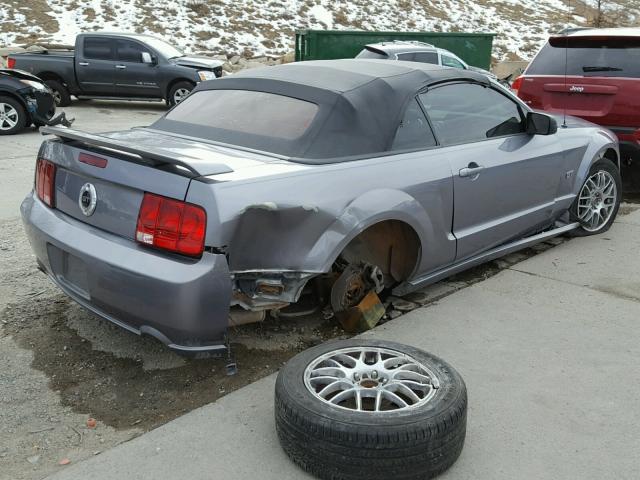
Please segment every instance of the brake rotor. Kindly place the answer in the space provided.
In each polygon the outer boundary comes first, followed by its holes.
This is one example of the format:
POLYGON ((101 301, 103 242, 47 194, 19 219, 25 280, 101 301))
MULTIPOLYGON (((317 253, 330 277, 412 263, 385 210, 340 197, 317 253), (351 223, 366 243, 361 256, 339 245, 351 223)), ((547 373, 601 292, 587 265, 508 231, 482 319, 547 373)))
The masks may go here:
POLYGON ((348 265, 340 275, 333 285, 331 291, 331 306, 334 312, 339 312, 344 311, 359 304, 367 293, 368 287, 363 275, 364 273, 362 268, 352 265, 348 265))

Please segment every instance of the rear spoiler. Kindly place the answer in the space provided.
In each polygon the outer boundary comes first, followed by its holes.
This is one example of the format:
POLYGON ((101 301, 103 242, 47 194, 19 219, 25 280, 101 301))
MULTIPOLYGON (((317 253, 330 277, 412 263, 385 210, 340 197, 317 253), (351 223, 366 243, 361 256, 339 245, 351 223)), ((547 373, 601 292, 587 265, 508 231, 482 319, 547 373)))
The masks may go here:
POLYGON ((156 167, 162 167, 168 165, 175 165, 181 167, 191 173, 190 177, 213 175, 233 172, 232 168, 224 164, 211 162, 201 158, 196 158, 185 155, 175 154, 170 156, 158 149, 146 146, 142 149, 134 143, 68 128, 47 126, 39 128, 42 134, 52 134, 65 141, 77 141, 87 145, 137 156, 146 164, 156 167))

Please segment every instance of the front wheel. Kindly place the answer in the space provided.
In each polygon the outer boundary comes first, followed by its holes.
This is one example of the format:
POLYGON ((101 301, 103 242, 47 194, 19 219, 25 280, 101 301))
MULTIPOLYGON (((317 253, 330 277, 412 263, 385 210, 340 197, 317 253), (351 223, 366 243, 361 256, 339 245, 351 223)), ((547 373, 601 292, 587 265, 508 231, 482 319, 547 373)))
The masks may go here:
POLYGON ((607 231, 615 220, 621 200, 621 193, 622 189, 620 172, 613 162, 605 158, 601 158, 593 164, 579 193, 570 210, 571 218, 580 223, 580 227, 572 232, 577 236, 583 236, 599 234, 607 231))
POLYGON ((9 135, 17 133, 24 129, 28 124, 27 114, 23 106, 16 100, 10 97, 0 96, 0 135, 9 135))
POLYGON ((168 95, 167 102, 171 108, 172 107, 179 103, 187 97, 193 89, 195 85, 190 82, 186 81, 181 81, 172 86, 168 95))

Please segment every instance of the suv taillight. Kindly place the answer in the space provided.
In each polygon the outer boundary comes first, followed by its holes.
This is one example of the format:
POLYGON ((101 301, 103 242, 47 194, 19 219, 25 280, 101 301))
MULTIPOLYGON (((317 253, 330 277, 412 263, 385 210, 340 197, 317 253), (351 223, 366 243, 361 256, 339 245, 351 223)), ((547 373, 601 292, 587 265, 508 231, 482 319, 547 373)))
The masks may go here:
POLYGON ((184 202, 145 192, 139 213, 136 231, 136 240, 140 243, 164 250, 190 256, 199 257, 203 254, 206 228, 206 212, 202 207, 184 202))
POLYGON ((39 199, 47 205, 52 208, 55 206, 55 183, 56 165, 46 159, 39 158, 36 165, 35 184, 35 190, 39 199))
POLYGON ((15 68, 16 60, 13 58, 9 57, 7 60, 7 66, 10 70, 11 69, 15 68))
POLYGON ((523 80, 523 76, 518 76, 513 82, 511 86, 513 93, 517 96, 522 85, 523 80))

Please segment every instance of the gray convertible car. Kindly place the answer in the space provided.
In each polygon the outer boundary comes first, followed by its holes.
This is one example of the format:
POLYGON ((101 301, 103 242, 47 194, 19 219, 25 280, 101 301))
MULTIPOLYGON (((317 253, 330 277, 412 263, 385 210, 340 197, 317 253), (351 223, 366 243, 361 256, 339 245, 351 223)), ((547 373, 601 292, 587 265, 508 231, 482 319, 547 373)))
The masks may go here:
POLYGON ((336 310, 351 308, 369 291, 401 295, 485 261, 563 233, 594 234, 610 228, 620 203, 619 151, 615 136, 607 130, 575 118, 557 119, 534 111, 482 74, 421 63, 368 60, 337 60, 299 63, 253 70, 199 85, 189 97, 150 126, 97 135, 60 127, 46 127, 45 132, 56 136, 43 142, 37 160, 35 187, 21 206, 25 227, 40 268, 71 298, 100 316, 138 334, 152 335, 179 353, 225 352, 230 308, 257 311, 283 308, 298 301, 304 290, 328 284, 327 302, 336 310))

